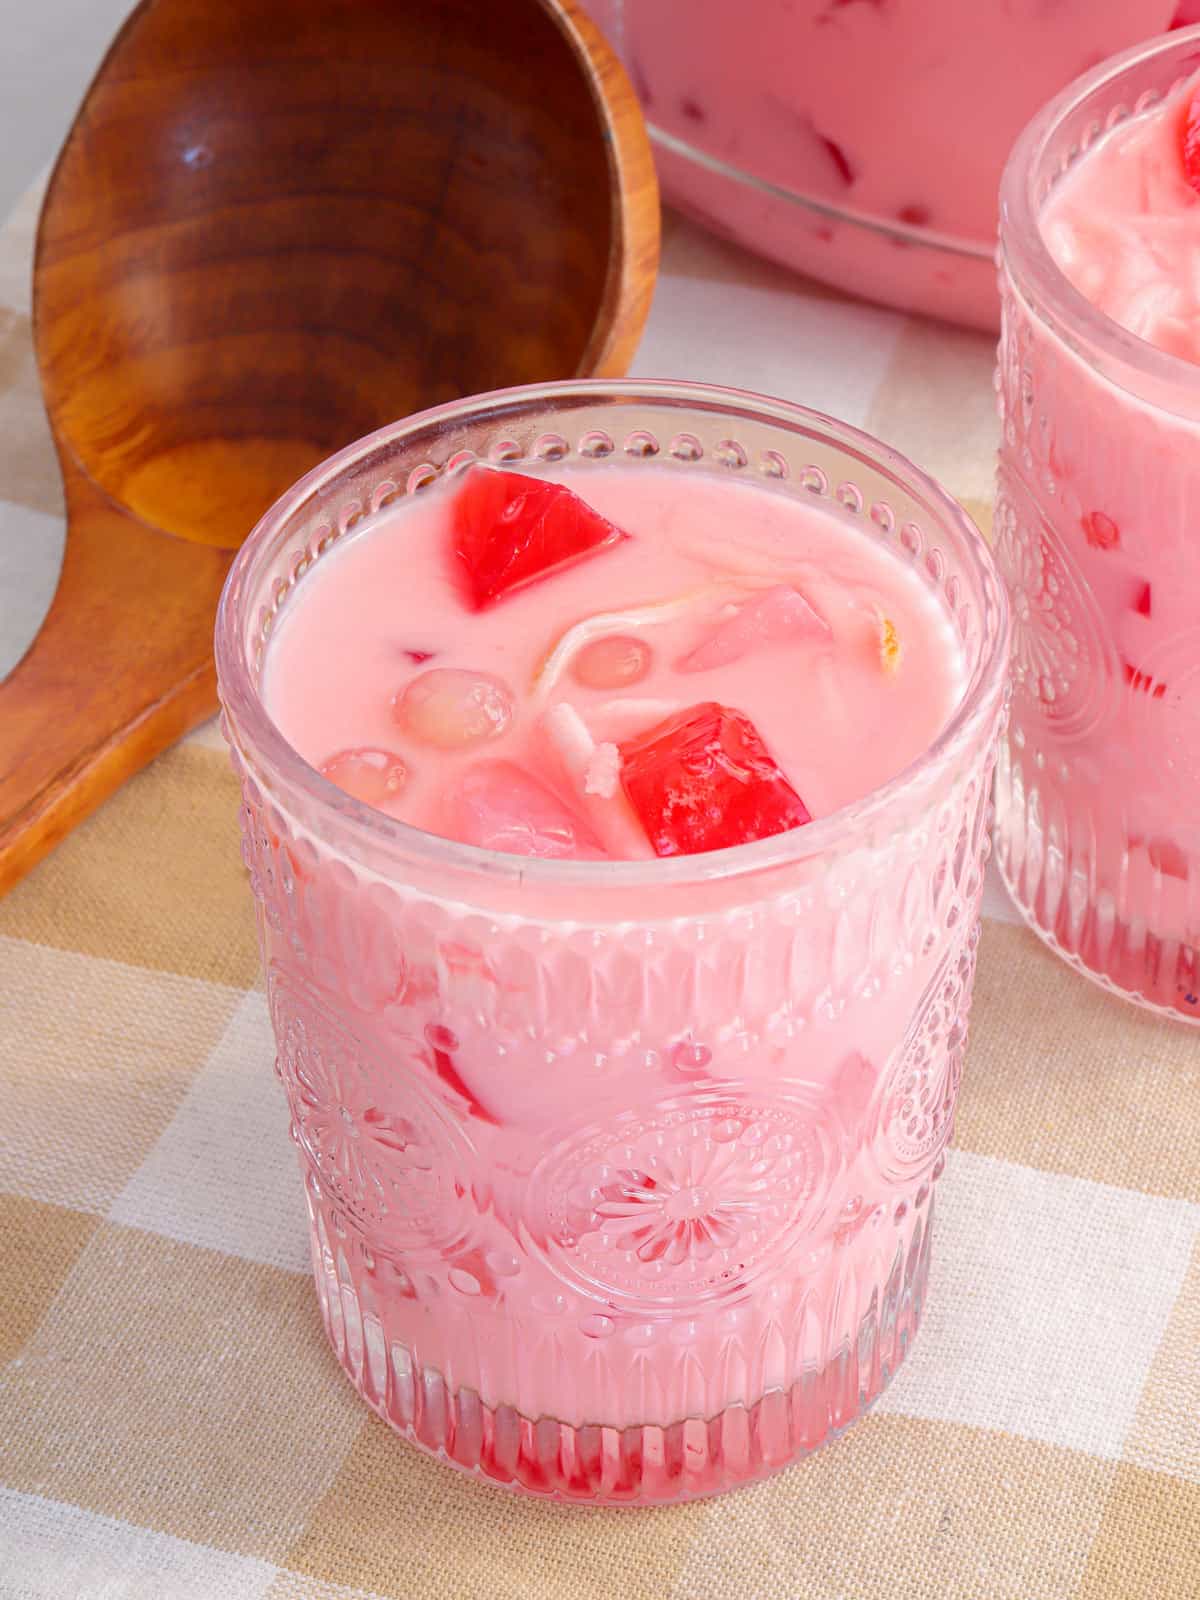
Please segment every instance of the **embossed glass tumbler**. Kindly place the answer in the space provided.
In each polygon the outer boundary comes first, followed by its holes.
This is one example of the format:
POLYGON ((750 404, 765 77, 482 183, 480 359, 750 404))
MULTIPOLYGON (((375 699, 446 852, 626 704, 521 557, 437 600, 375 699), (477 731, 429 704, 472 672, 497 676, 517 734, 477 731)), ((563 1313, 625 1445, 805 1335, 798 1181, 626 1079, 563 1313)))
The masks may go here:
POLYGON ((997 772, 997 855, 1011 891, 1033 928, 1077 969, 1109 988, 1175 1018, 1200 1019, 1200 368, 1141 341, 1087 302, 1056 266, 1042 238, 1038 215, 1053 184, 1103 132, 1148 106, 1200 64, 1200 39, 1192 29, 1118 56, 1075 83, 1037 117, 1017 143, 1002 184, 1001 257, 1003 328, 998 359, 1002 427, 994 547, 1012 597, 1015 630, 1013 714, 997 772))
POLYGON ((815 1447, 862 1413, 901 1361, 919 1320, 929 1259, 931 1210, 958 1087, 973 968, 994 751, 1006 693, 1008 618, 1003 586, 973 525, 935 483, 854 429, 783 403, 686 384, 576 382, 511 391, 449 405, 379 431, 319 467, 270 510, 234 563, 218 621, 217 656, 226 729, 244 791, 243 827, 278 1053, 304 1179, 320 1305, 336 1355, 364 1399, 410 1441, 480 1477, 567 1499, 642 1503, 677 1500, 746 1483, 815 1447), (784 835, 708 855, 644 862, 543 861, 496 854, 428 835, 370 810, 328 784, 287 745, 265 711, 258 688, 274 622, 298 585, 318 581, 325 552, 385 506, 473 455, 498 460, 567 459, 584 474, 614 456, 637 473, 765 478, 779 494, 819 501, 896 549, 937 595, 961 637, 969 682, 948 727, 915 765, 856 805, 784 835), (490 1092, 485 1118, 437 1070, 445 1052, 490 1092))

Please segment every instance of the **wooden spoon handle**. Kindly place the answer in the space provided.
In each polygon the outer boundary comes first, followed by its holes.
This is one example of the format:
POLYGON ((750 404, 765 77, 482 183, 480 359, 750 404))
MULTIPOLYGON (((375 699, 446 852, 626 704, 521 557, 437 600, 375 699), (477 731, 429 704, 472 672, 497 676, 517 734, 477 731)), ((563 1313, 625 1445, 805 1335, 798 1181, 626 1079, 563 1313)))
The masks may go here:
POLYGON ((150 529, 113 506, 63 453, 69 531, 60 583, 43 628, 14 672, 0 686, 0 893, 4 892, 116 787, 190 727, 215 711, 217 703, 211 639, 216 606, 232 553, 180 540, 150 529))

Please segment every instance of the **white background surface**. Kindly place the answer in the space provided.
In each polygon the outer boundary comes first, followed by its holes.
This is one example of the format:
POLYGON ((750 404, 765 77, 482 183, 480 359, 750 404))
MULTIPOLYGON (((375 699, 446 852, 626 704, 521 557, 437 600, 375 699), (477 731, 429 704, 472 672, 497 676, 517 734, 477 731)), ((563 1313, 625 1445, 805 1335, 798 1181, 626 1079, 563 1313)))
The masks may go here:
MULTIPOLYGON (((84 93, 109 42, 132 5, 130 0, 0 0, 0 223, 6 218, 32 182, 49 167, 64 139, 84 93)), ((28 646, 52 594, 61 554, 61 525, 40 513, 5 502, 0 507, 0 680, 28 646)), ((19 296, 5 296, 6 304, 19 296)))
POLYGON ((34 176, 53 159, 70 125, 73 115, 108 43, 131 6, 130 0, 0 0, 0 218, 5 217, 34 176))

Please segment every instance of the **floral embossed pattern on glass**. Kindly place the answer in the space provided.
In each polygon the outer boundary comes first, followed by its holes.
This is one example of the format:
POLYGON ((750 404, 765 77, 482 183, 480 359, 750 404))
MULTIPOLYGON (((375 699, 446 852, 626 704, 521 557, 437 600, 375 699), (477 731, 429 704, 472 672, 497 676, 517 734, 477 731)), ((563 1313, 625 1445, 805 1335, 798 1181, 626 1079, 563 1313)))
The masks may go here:
POLYGON ((321 1309, 337 1358, 369 1405, 409 1439, 456 1465, 498 1482, 568 1499, 641 1503, 683 1499, 749 1482, 819 1445, 868 1407, 903 1357, 921 1316, 934 1194, 952 1124, 970 996, 995 740, 1004 713, 1008 618, 1002 587, 970 522, 933 484, 855 431, 790 406, 686 384, 561 384, 459 403, 397 425, 343 452, 271 511, 236 561, 218 625, 218 660, 227 731, 243 790, 243 829, 283 1082, 304 1177, 321 1309), (932 749, 891 783, 845 811, 736 850, 650 862, 537 861, 472 849, 407 828, 331 787, 300 761, 265 715, 257 686, 277 615, 313 563, 372 512, 474 457, 601 464, 617 454, 643 472, 761 474, 787 495, 827 497, 897 550, 938 596, 961 639, 969 680, 961 703, 932 749))
POLYGON ((1106 132, 1153 105, 1200 64, 1197 31, 1188 28, 1109 61, 1066 91, 1025 130, 1006 172, 1001 200, 1003 328, 999 354, 999 394, 1003 429, 995 526, 995 555, 1010 589, 1014 619, 1013 712, 997 775, 997 853, 1009 886, 1032 926, 1076 968, 1108 987, 1172 1017, 1200 1022, 1200 634, 1194 597, 1200 590, 1200 369, 1135 337, 1084 300, 1055 264, 1042 237, 1038 217, 1053 185, 1106 132))

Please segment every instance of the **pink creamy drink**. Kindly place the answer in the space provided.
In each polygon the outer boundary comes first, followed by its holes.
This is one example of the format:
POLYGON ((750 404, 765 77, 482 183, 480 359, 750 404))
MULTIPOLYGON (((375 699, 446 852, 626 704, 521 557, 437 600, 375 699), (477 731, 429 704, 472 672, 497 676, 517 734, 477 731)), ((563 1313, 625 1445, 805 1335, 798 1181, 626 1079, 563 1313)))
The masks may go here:
POLYGON ((318 1293, 336 1354, 369 1404, 415 1443, 487 1478, 563 1498, 644 1502, 682 1499, 752 1480, 816 1446, 869 1405, 905 1353, 925 1294, 933 1197, 957 1092, 973 967, 991 756, 1002 708, 1008 624, 1002 591, 972 526, 932 483, 863 436, 792 407, 692 385, 585 383, 482 397, 397 425, 334 458, 271 511, 235 563, 217 634, 228 733, 243 780, 245 833, 278 1051, 308 1196, 318 1293))
POLYGON ((753 249, 864 295, 982 327, 995 327, 998 314, 994 267, 997 187, 1005 159, 1018 130, 1045 100, 1090 66, 1141 39, 1200 19, 1198 0, 749 0, 734 13, 718 0, 690 0, 686 7, 655 0, 592 0, 590 8, 626 61, 650 125, 664 193, 674 204, 753 249))
MULTIPOLYGON (((291 744, 334 781, 408 823, 466 842, 554 858, 653 857, 652 841, 619 781, 619 751, 650 730, 714 701, 745 714, 811 816, 824 816, 895 777, 934 741, 962 693, 963 666, 952 624, 924 584, 884 547, 828 511, 739 482, 612 465, 600 470, 545 468, 538 477, 566 486, 627 537, 519 587, 478 612, 465 602, 454 548, 457 480, 404 504, 331 557, 320 582, 301 594, 275 641, 265 683, 267 707, 291 744)), ((538 484, 527 473, 495 485, 538 484)))
POLYGON ((1200 629, 1198 620, 1200 485, 1200 112, 1196 106, 1197 30, 1189 30, 1112 62, 1067 92, 1024 134, 1005 179, 1005 323, 1000 360, 1004 420, 995 547, 1013 593, 1016 627, 1014 712, 998 790, 1000 860, 1014 893, 1035 927, 1084 972, 1172 1015, 1196 1020, 1200 1011, 1200 629))

